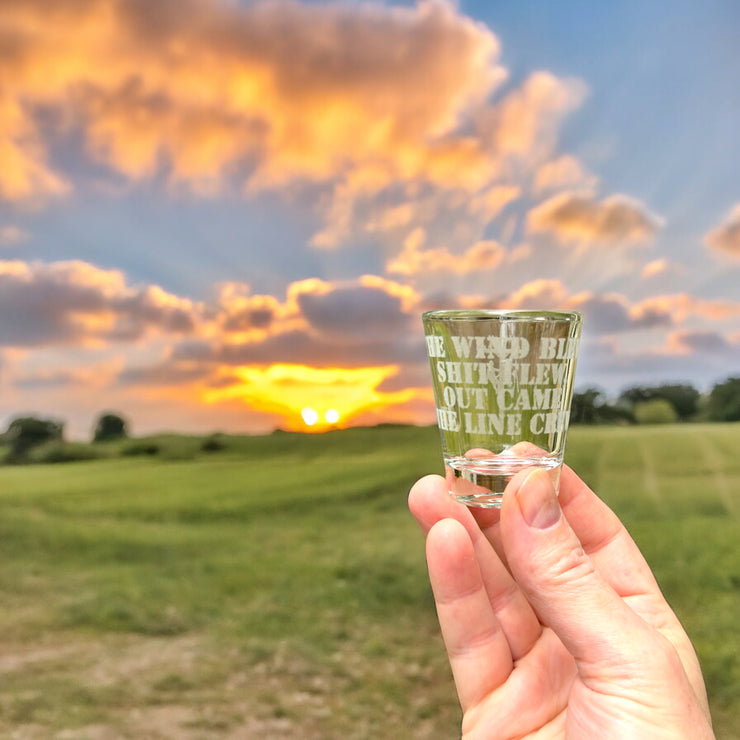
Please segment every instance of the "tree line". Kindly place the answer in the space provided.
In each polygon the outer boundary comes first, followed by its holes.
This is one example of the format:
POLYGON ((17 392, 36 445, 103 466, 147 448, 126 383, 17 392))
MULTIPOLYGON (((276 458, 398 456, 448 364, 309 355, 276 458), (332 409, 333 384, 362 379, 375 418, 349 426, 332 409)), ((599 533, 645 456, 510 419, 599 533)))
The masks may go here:
MULTIPOLYGON (((681 383, 629 387, 623 391, 613 403, 602 389, 591 387, 574 393, 571 408, 571 424, 645 424, 701 421, 731 422, 740 420, 740 375, 715 384, 709 393, 703 395, 690 384, 681 383)), ((30 461, 57 462, 94 457, 89 445, 74 446, 64 440, 64 421, 33 416, 21 416, 11 420, 5 432, 0 434, 0 462, 21 463, 30 461), (33 455, 40 449, 44 450, 44 456, 33 455)), ((129 423, 121 413, 106 411, 97 416, 90 439, 94 445, 129 438, 129 423)), ((150 445, 133 447, 127 454, 155 454, 154 448, 150 445)), ((208 451, 221 445, 219 440, 213 436, 204 442, 203 450, 208 451)))
POLYGON ((571 422, 585 424, 640 424, 703 421, 729 422, 740 421, 740 376, 729 378, 714 385, 710 392, 704 395, 691 385, 682 383, 630 387, 623 391, 615 402, 611 402, 603 390, 593 387, 574 393, 571 408, 571 422))
MULTIPOLYGON (((64 444, 64 422, 59 420, 29 416, 21 416, 12 420, 4 433, 0 435, 0 443, 8 447, 4 462, 27 462, 30 451, 43 445, 64 444)), ((110 412, 104 412, 98 416, 93 429, 92 442, 101 443, 128 437, 128 422, 121 414, 110 412)), ((52 450, 50 461, 54 461, 54 450, 52 450)))

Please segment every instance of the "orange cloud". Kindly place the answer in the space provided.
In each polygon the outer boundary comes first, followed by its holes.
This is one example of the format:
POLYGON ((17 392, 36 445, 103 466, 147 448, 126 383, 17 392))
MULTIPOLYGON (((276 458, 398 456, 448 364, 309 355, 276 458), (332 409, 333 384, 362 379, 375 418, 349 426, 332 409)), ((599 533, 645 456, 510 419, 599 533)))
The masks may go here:
POLYGON ((545 191, 566 188, 590 188, 596 184, 596 178, 585 171, 578 159, 571 155, 563 155, 541 165, 535 172, 534 181, 534 192, 541 193, 545 191))
POLYGON ((494 185, 489 188, 485 189, 466 199, 467 203, 467 210, 470 215, 480 217, 484 223, 487 223, 499 215, 506 206, 521 196, 521 187, 514 185, 494 185))
POLYGON ((684 293, 678 293, 669 295, 655 296, 644 300, 639 304, 643 310, 670 314, 675 322, 681 322, 692 316, 697 316, 714 321, 726 320, 740 315, 740 301, 721 299, 704 299, 684 293))
POLYGON ((581 104, 586 94, 586 87, 582 81, 574 79, 560 79, 546 71, 538 71, 529 76, 519 88, 507 94, 500 103, 491 106, 477 114, 478 131, 483 140, 499 155, 519 157, 532 161, 538 161, 550 155, 556 142, 559 126, 565 116, 581 104))
POLYGON ((622 195, 614 195, 599 201, 589 195, 572 192, 566 192, 554 196, 530 211, 526 220, 529 233, 540 232, 550 233, 562 241, 598 242, 627 245, 648 241, 654 236, 660 225, 660 220, 648 212, 641 203, 622 195))
POLYGON ((662 275, 669 271, 671 266, 669 262, 664 258, 660 259, 654 260, 646 264, 641 271, 641 277, 647 279, 662 275))
POLYGON ((72 186, 48 158, 46 136, 74 133, 90 156, 132 180, 157 176, 207 195, 225 187, 246 191, 295 185, 320 208, 324 221, 311 242, 317 247, 334 248, 356 234, 395 235, 395 230, 436 229, 444 218, 467 224, 465 233, 443 242, 456 252, 485 238, 485 227, 514 198, 540 165, 552 160, 562 119, 584 100, 584 83, 538 71, 497 100, 493 98, 506 77, 499 41, 489 29, 467 17, 447 0, 425 0, 412 7, 342 1, 330 4, 277 0, 244 4, 197 0, 131 3, 114 0, 59 0, 51 11, 44 0, 18 0, 0 5, 0 26, 13 43, 0 50, 5 77, 0 110, 0 198, 14 200, 61 195, 72 186))
POLYGON ((15 201, 62 195, 67 192, 68 186, 64 179, 50 169, 46 161, 46 152, 33 122, 25 112, 19 100, 12 97, 7 91, 0 92, 0 175, 0 199, 15 201))
POLYGON ((706 245, 713 249, 723 252, 732 256, 740 256, 740 204, 737 204, 728 214, 722 223, 716 228, 707 233, 705 240, 706 245))
POLYGON ((539 309, 558 308, 564 306, 567 296, 567 291, 565 287, 559 280, 549 279, 539 279, 525 284, 505 299, 505 308, 532 310, 539 309))
POLYGON ((36 190, 58 191, 62 183, 35 148, 34 104, 56 107, 81 129, 93 154, 129 177, 145 177, 167 164, 173 179, 197 183, 222 177, 245 156, 252 159, 251 186, 275 186, 296 178, 327 179, 370 166, 383 181, 421 176, 440 181, 483 176, 487 161, 476 139, 451 135, 464 111, 487 97, 505 75, 497 63, 499 43, 492 33, 439 0, 428 0, 410 8, 348 3, 314 4, 285 0, 238 6, 199 0, 145 4, 101 0, 56 2, 52 22, 46 2, 20 0, 0 10, 0 24, 16 43, 3 60, 9 82, 0 109, 3 160, 15 165, 3 172, 2 191, 6 197, 22 197, 36 190))
POLYGON ((462 275, 474 272, 480 272, 493 269, 501 263, 506 253, 504 247, 492 240, 479 241, 457 256, 444 247, 423 249, 425 235, 423 229, 417 228, 404 240, 404 248, 397 257, 389 261, 386 269, 393 274, 412 275, 445 271, 452 274, 462 275))

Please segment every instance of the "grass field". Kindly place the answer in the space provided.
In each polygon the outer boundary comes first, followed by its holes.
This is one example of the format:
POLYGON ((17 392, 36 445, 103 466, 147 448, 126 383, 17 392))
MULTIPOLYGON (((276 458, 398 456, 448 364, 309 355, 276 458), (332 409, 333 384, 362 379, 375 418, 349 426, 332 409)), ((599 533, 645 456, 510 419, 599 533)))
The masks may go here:
MULTIPOLYGON (((158 454, 49 465, 2 466, 0 475, 0 736, 17 738, 119 739, 130 738, 443 738, 459 735, 459 711, 437 626, 426 576, 422 538, 406 509, 406 491, 417 476, 441 469, 437 430, 388 427, 312 435, 276 434, 266 437, 225 437, 221 451, 203 453, 200 440, 173 436, 157 438, 158 454)), ((740 737, 740 639, 737 628, 740 605, 740 425, 675 425, 637 428, 574 428, 570 434, 568 459, 623 518, 654 569, 666 595, 694 641, 704 666, 718 738, 740 737)))

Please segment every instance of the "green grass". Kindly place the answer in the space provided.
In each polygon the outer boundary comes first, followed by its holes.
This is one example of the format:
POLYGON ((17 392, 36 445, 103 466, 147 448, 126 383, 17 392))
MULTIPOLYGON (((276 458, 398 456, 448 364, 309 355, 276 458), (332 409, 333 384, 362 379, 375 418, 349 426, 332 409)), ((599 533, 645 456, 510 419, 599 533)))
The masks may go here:
MULTIPOLYGON (((459 711, 438 630, 426 576, 422 538, 406 509, 406 491, 418 476, 441 469, 437 430, 388 427, 312 435, 278 434, 265 437, 222 437, 217 451, 203 452, 201 439, 164 435, 144 441, 157 447, 156 455, 125 453, 126 442, 105 446, 100 460, 0 468, 0 736, 157 738, 282 737, 308 738, 453 737, 459 733, 459 711)), ((735 629, 740 603, 740 551, 737 546, 740 505, 740 425, 676 425, 667 427, 572 429, 567 459, 624 519, 653 567, 665 593, 695 642, 707 678, 718 737, 731 737, 740 723, 740 640, 735 629)))

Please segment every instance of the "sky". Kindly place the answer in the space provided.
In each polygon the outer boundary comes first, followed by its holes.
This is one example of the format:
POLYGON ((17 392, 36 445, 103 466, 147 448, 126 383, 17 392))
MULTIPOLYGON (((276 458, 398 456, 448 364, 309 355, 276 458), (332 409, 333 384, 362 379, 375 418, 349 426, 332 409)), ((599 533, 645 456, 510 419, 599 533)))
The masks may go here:
POLYGON ((628 386, 687 381, 702 391, 740 371, 740 44, 740 6, 735 0, 493 1, 400 3, 286 0, 16 0, 0 3, 0 430, 21 413, 63 419, 70 437, 86 438, 103 410, 123 414, 135 433, 300 430, 382 423, 434 423, 434 410, 420 317, 425 309, 463 307, 580 310, 585 319, 575 387, 599 387, 612 397, 628 386))

